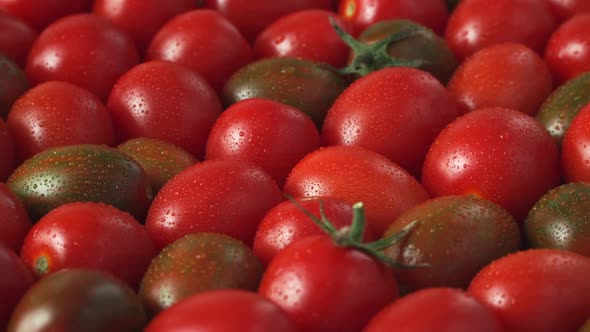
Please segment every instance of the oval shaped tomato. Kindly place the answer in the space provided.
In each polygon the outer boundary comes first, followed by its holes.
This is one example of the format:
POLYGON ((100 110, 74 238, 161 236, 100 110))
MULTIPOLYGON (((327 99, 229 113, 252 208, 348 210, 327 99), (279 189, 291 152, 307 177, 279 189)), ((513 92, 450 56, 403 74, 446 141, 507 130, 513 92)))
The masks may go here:
POLYGON ((359 146, 379 153, 398 164, 414 176, 419 177, 423 162, 429 147, 440 131, 458 116, 456 105, 443 85, 430 74, 421 70, 405 67, 394 67, 376 71, 355 81, 340 94, 328 112, 322 128, 322 146, 359 146))
POLYGON ((24 205, 8 187, 4 183, 0 182, 0 244, 4 245, 15 252, 19 253, 24 240, 31 227, 31 222, 24 205))
POLYGON ((2 118, 0 118, 0 181, 5 181, 11 174, 17 165, 16 164, 16 159, 13 140, 2 118))
POLYGON ((14 104, 7 118, 7 124, 15 143, 17 160, 21 162, 48 148, 76 144, 102 144, 110 146, 115 145, 115 134, 110 114, 100 99, 88 91, 70 83, 58 81, 50 81, 39 85, 29 90, 14 104))
POLYGON ((590 102, 580 110, 573 120, 562 141, 562 148, 561 161, 563 170, 563 174, 567 182, 571 182, 590 181, 590 102))
POLYGON ((502 324, 506 332, 536 331, 541 332, 568 331, 577 331, 590 315, 590 284, 587 277, 590 273, 590 258, 567 251, 551 249, 532 249, 503 257, 483 269, 474 279, 469 287, 468 292, 485 306, 490 309, 502 324))
POLYGON ((545 53, 545 59, 555 78, 558 83, 562 83, 577 76, 582 73, 590 70, 590 13, 576 15, 565 22, 550 36, 545 53))
POLYGON ((40 32, 50 24, 62 17, 72 14, 82 12, 89 11, 92 5, 93 0, 0 0, 0 9, 4 10, 12 15, 25 21, 40 32))
POLYGON ((590 12, 590 2, 583 0, 547 0, 552 11, 554 15, 557 19, 560 22, 564 21, 577 14, 590 12))
POLYGON ((29 82, 23 70, 17 66, 14 62, 4 55, 0 54, 0 118, 5 119, 16 100, 26 92, 30 87, 29 82))
POLYGON ((0 243, 0 269, 2 272, 0 275, 0 294, 3 294, 0 298, 0 330, 5 331, 13 311, 25 293, 34 283, 34 278, 31 272, 18 256, 12 250, 0 243))
POLYGON ((69 82, 84 88, 97 95, 101 100, 106 101, 108 94, 120 75, 139 62, 139 56, 131 38, 104 18, 91 14, 76 14, 65 18, 56 22, 42 32, 35 41, 29 55, 26 68, 27 77, 35 84, 53 80, 59 80, 69 82))
MULTIPOLYGON (((11 59, 22 68, 24 68, 29 51, 34 41, 37 37, 37 33, 33 28, 23 21, 1 10, 0 11, 0 31, 3 31, 0 35, 0 52, 11 59)), ((2 5, 2 0, 0 0, 0 10, 2 5)))
POLYGON ((422 175, 422 183, 433 196, 473 194, 499 204, 506 209, 521 223, 536 201, 550 189, 561 184, 559 161, 559 154, 557 146, 546 129, 532 117, 519 111, 501 108, 486 108, 471 112, 458 118, 440 133, 427 154, 422 175))

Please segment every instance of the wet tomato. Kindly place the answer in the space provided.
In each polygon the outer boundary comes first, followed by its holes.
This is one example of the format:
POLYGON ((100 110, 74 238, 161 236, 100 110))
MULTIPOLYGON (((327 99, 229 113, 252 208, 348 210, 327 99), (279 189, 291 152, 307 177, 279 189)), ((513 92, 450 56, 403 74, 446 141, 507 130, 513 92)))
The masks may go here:
POLYGON ((562 83, 577 76, 582 73, 590 70, 590 13, 574 16, 562 24, 551 36, 548 42, 545 52, 545 60, 549 66, 557 82, 562 83))

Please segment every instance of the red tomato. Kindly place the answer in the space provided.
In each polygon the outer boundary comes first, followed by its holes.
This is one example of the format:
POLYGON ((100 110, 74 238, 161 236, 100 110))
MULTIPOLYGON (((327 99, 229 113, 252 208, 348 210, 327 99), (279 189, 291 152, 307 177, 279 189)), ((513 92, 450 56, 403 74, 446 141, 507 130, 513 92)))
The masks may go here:
MULTIPOLYGON (((9 57, 22 68, 24 68, 29 51, 34 41, 37 37, 37 32, 25 22, 0 10, 0 52, 9 57)), ((2 1, 0 0, 0 5, 2 1)))
POLYGON ((236 332, 253 332, 264 331, 297 332, 298 330, 295 325, 281 309, 273 303, 256 293, 239 290, 219 290, 198 294, 188 298, 167 310, 156 316, 148 326, 144 332, 197 331, 236 332))
POLYGON ((75 202, 63 205, 52 210, 35 224, 25 239, 21 253, 24 262, 40 277, 67 268, 89 268, 110 273, 122 280, 132 287, 138 286, 143 274, 156 254, 153 243, 144 227, 134 218, 129 214, 109 205, 93 202, 75 202))
POLYGON ((24 205, 10 189, 4 183, 0 182, 0 244, 5 246, 16 252, 20 252, 21 247, 24 240, 31 227, 31 222, 24 205))
POLYGON ((198 232, 214 232, 226 234, 242 241, 251 246, 258 225, 268 210, 277 204, 283 199, 279 188, 270 176, 254 165, 238 160, 209 160, 187 168, 169 181, 155 197, 148 212, 146 226, 158 248, 162 248, 187 234, 198 232))
POLYGON ((483 48, 464 61, 454 73, 448 85, 449 92, 458 102, 463 113, 486 107, 501 107, 514 109, 530 115, 535 115, 541 105, 553 90, 553 82, 550 70, 541 57, 523 44, 513 43, 502 43, 483 48))
POLYGON ((302 10, 315 8, 322 9, 332 9, 332 0, 271 0, 205 0, 205 6, 209 8, 217 10, 230 20, 239 30, 243 36, 251 42, 255 41, 258 35, 268 26, 278 19, 290 13, 302 10))
POLYGON ((42 30, 50 24, 60 18, 75 13, 89 11, 92 5, 93 0, 0 0, 0 10, 4 10, 9 13, 25 21, 39 31, 42 30))
POLYGON ((14 145, 12 137, 9 132, 3 120, 0 117, 0 181, 5 181, 13 171, 16 167, 14 145))
POLYGON ((335 67, 345 67, 350 49, 338 35, 329 22, 329 17, 333 18, 337 24, 350 32, 349 24, 333 12, 326 10, 310 10, 296 12, 282 17, 266 28, 258 37, 254 45, 254 50, 257 57, 294 57, 314 61, 327 63, 335 67))
POLYGON ((573 121, 566 133, 562 142, 562 165, 564 177, 567 182, 577 182, 581 181, 590 182, 590 104, 583 107, 573 121))
POLYGON ((471 296, 459 289, 449 288, 428 288, 408 295, 390 304, 378 313, 363 330, 363 332, 387 332, 391 331, 402 332, 457 332, 461 331, 496 332, 504 332, 503 328, 491 312, 471 296))
POLYGON ((404 67, 396 67, 379 70, 357 80, 340 94, 328 112, 322 128, 322 144, 326 146, 334 145, 359 146, 375 151, 397 163, 414 176, 419 177, 423 162, 429 147, 440 131, 458 116, 456 105, 443 85, 429 73, 416 69, 404 67))
POLYGON ((0 272, 0 295, 0 330, 5 331, 12 313, 18 303, 27 290, 34 284, 34 278, 31 272, 16 254, 11 250, 0 244, 0 272))
POLYGON ((151 41, 146 56, 148 60, 165 60, 185 65, 203 76, 216 91, 221 91, 226 80, 237 70, 252 60, 253 56, 252 48, 240 33, 235 26, 218 12, 204 9, 197 9, 177 16, 165 24, 151 41))
POLYGON ((448 16, 448 10, 444 1, 438 0, 342 0, 340 3, 339 14, 346 19, 352 21, 355 26, 357 32, 361 32, 370 25, 377 22, 390 19, 409 19, 428 27, 437 33, 442 34, 446 25, 448 16))
POLYGON ((559 22, 564 21, 577 14, 583 13, 590 12, 590 1, 584 0, 547 0, 552 11, 554 15, 559 22))
POLYGON ((485 267, 473 280, 468 290, 470 294, 491 310, 503 325, 506 332, 534 331, 538 332, 577 331, 590 316, 590 283, 588 279, 590 272, 590 258, 567 251, 551 249, 532 249, 504 257, 485 267))
POLYGON ((160 139, 180 146, 200 158, 204 155, 207 137, 215 121, 222 111, 221 103, 213 90, 201 76, 185 67, 174 63, 162 61, 154 61, 141 64, 133 68, 122 76, 112 89, 107 105, 112 116, 119 142, 138 137, 148 137, 160 139))
POLYGON ((307 154, 320 147, 320 136, 311 118, 296 108, 275 101, 264 99, 252 98, 234 104, 225 110, 215 123, 207 141, 206 158, 210 160, 221 159, 237 159, 249 161, 266 171, 281 187, 294 165, 307 154))
POLYGON ((449 18, 445 33, 445 38, 457 57, 462 60, 484 47, 499 43, 508 42, 522 43, 542 55, 548 39, 556 26, 555 20, 546 2, 538 0, 462 0, 449 18))
POLYGON ((157 32, 168 20, 181 13, 196 8, 195 0, 94 0, 93 12, 98 15, 104 17, 128 33, 133 39, 138 49, 142 52, 146 49, 153 37, 157 32))
POLYGON ((26 70, 29 79, 34 83, 40 83, 53 80, 62 80, 78 85, 92 92, 105 102, 113 85, 120 76, 140 60, 131 38, 104 18, 91 14, 78 14, 67 17, 56 22, 43 31, 33 45, 29 55, 26 70))
POLYGON ((115 135, 110 115, 103 103, 96 96, 84 89, 70 83, 57 81, 50 81, 34 87, 17 100, 10 112, 6 123, 13 137, 18 161, 22 161, 50 147, 78 144, 102 144, 111 146, 115 145, 115 135))
POLYGON ((560 184, 559 152, 556 144, 547 130, 531 116, 515 110, 499 108, 487 108, 474 111, 458 118, 440 133, 427 154, 423 170, 422 182, 433 196, 473 194, 482 198, 490 200, 504 207, 519 221, 523 221, 535 202, 550 189, 560 184))
POLYGON ((549 66, 556 80, 561 83, 573 78, 586 71, 590 71, 590 14, 581 14, 573 17, 562 24, 550 37, 545 53, 545 60, 549 66))

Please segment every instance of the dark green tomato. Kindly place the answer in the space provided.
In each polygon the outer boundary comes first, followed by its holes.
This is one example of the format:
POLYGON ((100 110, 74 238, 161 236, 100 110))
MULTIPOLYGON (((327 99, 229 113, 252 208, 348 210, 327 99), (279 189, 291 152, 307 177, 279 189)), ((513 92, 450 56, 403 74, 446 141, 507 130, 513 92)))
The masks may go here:
POLYGON ((100 145, 83 144, 59 147, 46 150, 27 160, 17 168, 7 180, 7 184, 25 205, 26 209, 33 220, 37 220, 53 209, 66 203, 78 201, 89 201, 102 202, 116 207, 121 210, 131 213, 137 220, 143 221, 152 196, 148 179, 143 169, 134 159, 115 149, 100 145))
POLYGON ((388 46, 388 52, 392 57, 405 60, 423 60, 427 63, 417 68, 427 71, 444 84, 450 79, 457 66, 456 58, 444 39, 431 30, 424 26, 409 20, 396 19, 378 22, 370 26, 359 35, 358 40, 367 44, 371 44, 381 40, 391 35, 410 28, 417 29, 418 32, 412 36, 399 41, 395 41, 388 46))
POLYGON ((174 144, 153 138, 140 137, 129 140, 117 146, 118 150, 130 156, 140 164, 147 174, 154 195, 175 175, 198 162, 194 156, 182 148, 174 144))
POLYGON ((260 60, 247 65, 232 75, 225 85, 223 92, 223 100, 226 106, 245 99, 256 98, 264 98, 280 102, 297 108, 312 118, 316 125, 320 127, 327 112, 336 98, 346 87, 347 83, 333 68, 326 64, 291 58, 271 58, 260 60))
POLYGON ((7 332, 41 332, 49 331, 72 332, 141 332, 147 323, 147 316, 139 298, 134 292, 120 281, 110 275, 91 270, 79 269, 63 269, 40 280, 27 291, 15 309, 8 327, 7 332))
POLYGON ((580 112, 581 108, 590 102, 590 72, 586 72, 567 82, 560 86, 548 97, 541 107, 536 115, 536 119, 547 129, 558 144, 560 146, 566 132, 575 117, 580 112))
POLYGON ((226 235, 214 233, 193 233, 185 236, 166 247, 162 251, 152 262, 145 274, 141 284, 139 294, 146 305, 153 313, 157 313, 190 296, 201 292, 218 289, 237 289, 256 290, 263 273, 263 268, 260 262, 251 249, 240 241, 226 235))
POLYGON ((29 89, 30 85, 23 70, 9 58, 1 54, 0 55, 0 117, 6 119, 7 115, 12 107, 12 106, 17 99, 29 89))
POLYGON ((552 189, 539 199, 530 212, 525 221, 524 228, 528 244, 533 248, 552 248, 572 251, 590 257, 590 183, 569 183, 552 189))
POLYGON ((430 264, 427 267, 396 271, 396 278, 406 290, 415 290, 430 287, 449 287, 466 288, 474 276, 485 266, 495 260, 519 249, 521 240, 519 228, 514 218, 503 208, 487 200, 470 195, 468 196, 445 196, 428 200, 407 211, 391 224, 384 236, 395 234, 414 220, 418 220, 419 224, 411 233, 396 244, 386 249, 385 254, 398 261, 408 265, 421 264, 430 264))

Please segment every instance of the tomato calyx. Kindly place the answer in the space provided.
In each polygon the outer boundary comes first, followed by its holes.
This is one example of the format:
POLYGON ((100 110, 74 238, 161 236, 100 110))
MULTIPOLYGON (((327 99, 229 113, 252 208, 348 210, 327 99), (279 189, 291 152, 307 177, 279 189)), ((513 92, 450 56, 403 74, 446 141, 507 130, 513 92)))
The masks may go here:
POLYGON ((415 35, 421 31, 418 28, 412 27, 407 28, 392 34, 381 40, 371 44, 366 44, 357 40, 338 25, 332 17, 329 17, 330 23, 341 39, 352 49, 354 56, 349 65, 343 68, 337 70, 342 75, 352 75, 365 76, 370 73, 388 67, 409 67, 418 68, 427 64, 427 60, 415 59, 409 60, 392 57, 388 52, 388 48, 391 44, 405 39, 415 35))
POLYGON ((43 255, 38 257, 35 261, 34 268, 36 275, 41 276, 46 275, 49 271, 49 261, 47 257, 43 255))

